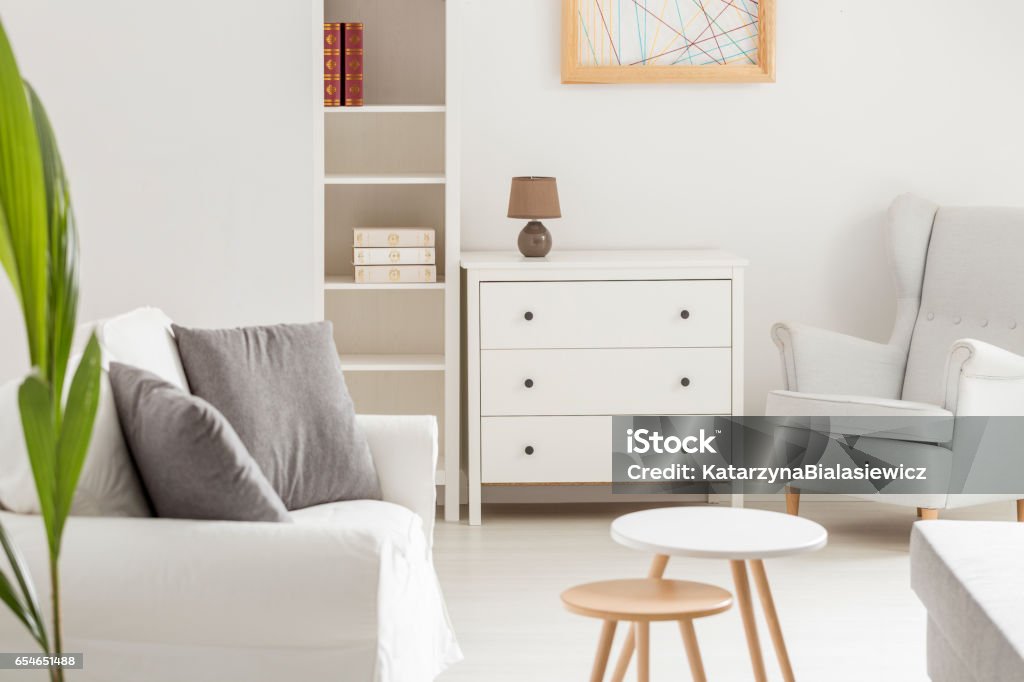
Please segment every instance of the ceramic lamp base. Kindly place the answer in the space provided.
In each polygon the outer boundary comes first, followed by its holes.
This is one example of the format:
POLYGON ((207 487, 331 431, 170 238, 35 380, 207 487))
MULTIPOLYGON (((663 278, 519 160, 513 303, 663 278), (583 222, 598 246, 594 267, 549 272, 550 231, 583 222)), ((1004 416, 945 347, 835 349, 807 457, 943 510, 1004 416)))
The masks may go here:
POLYGON ((549 253, 552 247, 552 237, 550 231, 539 221, 535 220, 531 220, 522 230, 519 234, 518 239, 518 247, 521 253, 527 257, 544 257, 549 253))

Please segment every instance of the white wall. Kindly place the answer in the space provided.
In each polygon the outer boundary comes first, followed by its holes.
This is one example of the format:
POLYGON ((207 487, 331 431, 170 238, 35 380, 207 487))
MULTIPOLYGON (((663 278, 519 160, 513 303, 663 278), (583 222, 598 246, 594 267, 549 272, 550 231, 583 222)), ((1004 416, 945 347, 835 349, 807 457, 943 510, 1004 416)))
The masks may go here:
MULTIPOLYGON (((0 14, 24 74, 41 94, 51 116, 68 169, 82 243, 82 320, 110 315, 144 304, 158 306, 185 325, 218 326, 311 319, 315 313, 313 220, 316 197, 313 187, 314 109, 313 2, 302 0, 177 0, 170 2, 119 0, 0 0, 0 14)), ((0 285, 0 382, 23 371, 26 366, 21 320, 5 279, 0 285)))
POLYGON ((747 411, 761 414, 765 392, 781 385, 777 354, 767 334, 771 324, 780 319, 800 320, 884 341, 893 317, 892 288, 882 258, 883 213, 893 196, 909 190, 943 203, 1024 205, 1024 54, 1017 34, 1024 23, 1024 4, 1013 0, 978 0, 969 4, 922 0, 782 0, 778 13, 778 83, 761 85, 561 85, 559 76, 560 0, 467 0, 463 129, 463 248, 513 248, 520 221, 504 218, 510 176, 540 174, 558 177, 564 219, 549 221, 556 249, 718 246, 750 258, 747 300, 747 411))

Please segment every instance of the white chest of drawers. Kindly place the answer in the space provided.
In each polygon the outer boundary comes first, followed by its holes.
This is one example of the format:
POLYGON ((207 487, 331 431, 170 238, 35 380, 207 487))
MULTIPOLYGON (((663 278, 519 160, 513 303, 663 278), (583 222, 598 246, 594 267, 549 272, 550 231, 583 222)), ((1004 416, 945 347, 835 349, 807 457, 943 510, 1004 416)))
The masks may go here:
MULTIPOLYGON (((690 251, 599 251, 555 252, 543 259, 526 259, 513 252, 466 252, 461 255, 466 278, 466 356, 467 460, 469 523, 480 524, 481 485, 577 485, 610 483, 612 414, 740 414, 742 410, 742 343, 743 259, 720 251, 694 250, 690 251)), ((459 464, 448 462, 447 481, 459 480, 459 464)))

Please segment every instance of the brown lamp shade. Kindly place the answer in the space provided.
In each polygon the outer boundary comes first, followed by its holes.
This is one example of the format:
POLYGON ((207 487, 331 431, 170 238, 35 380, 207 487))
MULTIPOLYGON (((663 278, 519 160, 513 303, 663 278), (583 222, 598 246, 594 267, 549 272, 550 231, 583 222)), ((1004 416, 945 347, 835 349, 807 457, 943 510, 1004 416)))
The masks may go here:
POLYGON ((508 218, 532 219, 561 218, 556 182, 555 177, 531 177, 513 177, 511 184, 508 213, 508 218))

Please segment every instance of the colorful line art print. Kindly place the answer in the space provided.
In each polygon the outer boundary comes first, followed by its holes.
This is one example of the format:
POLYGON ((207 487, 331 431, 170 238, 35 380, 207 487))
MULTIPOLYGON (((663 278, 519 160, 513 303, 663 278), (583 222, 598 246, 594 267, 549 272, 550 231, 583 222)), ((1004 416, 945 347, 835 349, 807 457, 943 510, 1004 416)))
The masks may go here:
POLYGON ((671 82, 774 82, 775 0, 563 0, 562 83, 671 82))

